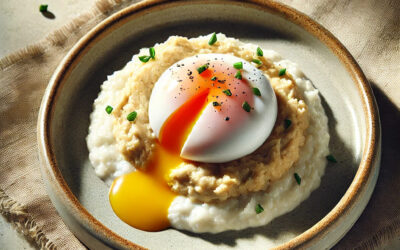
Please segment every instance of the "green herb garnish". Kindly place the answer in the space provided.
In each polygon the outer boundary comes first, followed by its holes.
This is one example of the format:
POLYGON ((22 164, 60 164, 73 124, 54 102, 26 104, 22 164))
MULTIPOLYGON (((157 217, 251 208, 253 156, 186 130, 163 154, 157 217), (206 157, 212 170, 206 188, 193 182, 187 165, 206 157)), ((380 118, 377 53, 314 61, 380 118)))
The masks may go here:
POLYGON ((291 120, 287 119, 285 119, 284 122, 284 128, 287 129, 291 126, 292 122, 291 120))
POLYGON ((326 155, 326 159, 331 162, 336 163, 337 163, 337 162, 336 158, 332 155, 328 155, 327 157, 326 155))
POLYGON ((213 104, 213 106, 220 106, 220 104, 219 103, 214 101, 213 104))
POLYGON ((105 109, 105 111, 109 114, 111 114, 113 110, 113 106, 112 108, 109 104, 105 109))
POLYGON ((252 62, 257 64, 260 65, 262 64, 262 61, 258 59, 252 59, 252 62))
POLYGON ((242 69, 243 67, 243 63, 241 62, 237 62, 233 64, 234 68, 237 69, 242 69))
POLYGON ((197 69, 198 73, 200 74, 206 70, 208 69, 209 65, 207 64, 205 64, 203 65, 198 68, 197 69))
POLYGON ((134 121, 135 120, 137 116, 137 112, 135 111, 131 112, 129 115, 128 113, 127 120, 130 121, 134 121))
POLYGON ((224 92, 223 93, 227 95, 228 96, 232 96, 232 94, 230 90, 231 89, 227 89, 222 91, 224 92))
POLYGON ((148 62, 151 58, 151 56, 139 56, 139 60, 144 63, 148 62))
POLYGON ((263 56, 263 50, 259 47, 258 46, 256 51, 258 56, 263 56))
POLYGON ((139 56, 139 60, 144 63, 148 62, 151 59, 155 59, 155 51, 154 47, 150 47, 149 50, 149 54, 151 55, 147 56, 139 56))
POLYGON ((242 107, 246 112, 250 112, 251 110, 251 106, 246 102, 248 101, 244 101, 242 105, 242 107))
POLYGON ((234 77, 241 80, 242 79, 242 75, 240 71, 237 71, 234 77))
POLYGON ((209 45, 213 45, 217 40, 217 37, 215 31, 213 34, 212 32, 211 38, 210 38, 208 43, 209 45))
POLYGON ((47 12, 48 10, 48 5, 47 4, 43 4, 39 6, 39 11, 43 13, 43 12, 47 12))
POLYGON ((257 96, 261 96, 261 93, 259 89, 257 88, 252 88, 253 93, 257 96))
POLYGON ((215 76, 210 79, 213 81, 217 80, 217 77, 215 76))
POLYGON ((301 183, 301 177, 296 173, 294 173, 294 177, 296 181, 298 184, 299 186, 301 183))
POLYGON ((154 47, 150 47, 149 50, 150 57, 153 59, 155 59, 155 51, 154 47))
POLYGON ((286 74, 286 68, 282 68, 284 69, 280 69, 279 72, 279 76, 282 76, 286 74))
POLYGON ((259 204, 258 203, 255 209, 256 213, 259 214, 264 211, 264 208, 259 204))

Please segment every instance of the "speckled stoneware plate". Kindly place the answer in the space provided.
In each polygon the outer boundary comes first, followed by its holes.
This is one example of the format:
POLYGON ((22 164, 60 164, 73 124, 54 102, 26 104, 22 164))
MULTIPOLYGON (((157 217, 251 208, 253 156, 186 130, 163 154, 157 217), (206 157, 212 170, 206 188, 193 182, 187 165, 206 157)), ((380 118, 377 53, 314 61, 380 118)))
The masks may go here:
POLYGON ((380 150, 380 126, 378 112, 371 89, 359 67, 350 54, 332 34, 305 15, 278 3, 254 0, 248 1, 149 1, 128 7, 107 19, 82 38, 71 50, 54 73, 43 99, 38 125, 38 138, 43 175, 50 197, 63 219, 80 240, 92 249, 113 248, 188 249, 236 248, 247 249, 266 248, 274 246, 282 248, 299 247, 322 249, 334 245, 353 225, 367 204, 376 182, 379 168, 380 150), (267 226, 239 231, 233 231, 217 234, 197 234, 171 229, 159 232, 145 232, 130 227, 115 216, 108 202, 108 188, 95 174, 89 162, 85 138, 88 132, 89 118, 93 103, 106 76, 123 67, 140 48, 149 47, 156 43, 165 41, 171 34, 192 37, 215 32, 221 32, 246 42, 251 42, 277 51, 285 58, 297 63, 307 76, 320 91, 326 113, 329 117, 329 126, 331 138, 330 149, 340 163, 328 165, 320 187, 295 210, 276 219, 267 226))

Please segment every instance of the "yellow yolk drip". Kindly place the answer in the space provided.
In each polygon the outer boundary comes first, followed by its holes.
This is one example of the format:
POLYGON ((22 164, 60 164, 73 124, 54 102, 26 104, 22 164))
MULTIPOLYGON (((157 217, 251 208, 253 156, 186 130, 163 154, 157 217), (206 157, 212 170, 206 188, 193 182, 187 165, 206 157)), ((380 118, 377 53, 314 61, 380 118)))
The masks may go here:
POLYGON ((112 208, 119 218, 128 224, 138 229, 149 231, 158 231, 169 227, 168 214, 168 209, 172 201, 176 196, 169 188, 166 183, 166 177, 169 170, 179 165, 182 161, 180 157, 170 153, 161 147, 157 147, 151 161, 144 171, 140 170, 127 174, 121 176, 114 180, 110 190, 109 197, 112 208))
POLYGON ((206 103, 208 89, 195 96, 188 101, 169 117, 162 128, 160 134, 160 144, 157 144, 153 155, 144 170, 139 170, 122 176, 115 179, 110 190, 109 197, 112 208, 119 218, 135 228, 147 231, 158 231, 169 227, 168 214, 168 209, 176 194, 171 191, 167 185, 168 181, 169 172, 174 168, 181 164, 183 160, 180 156, 180 151, 184 143, 206 103))

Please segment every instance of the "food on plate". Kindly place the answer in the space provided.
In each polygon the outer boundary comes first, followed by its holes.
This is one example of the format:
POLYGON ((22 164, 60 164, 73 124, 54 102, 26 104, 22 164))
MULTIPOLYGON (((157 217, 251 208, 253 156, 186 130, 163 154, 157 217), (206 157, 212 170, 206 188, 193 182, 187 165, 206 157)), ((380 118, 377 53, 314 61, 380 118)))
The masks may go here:
POLYGON ((318 92, 293 62, 283 59, 275 52, 219 34, 189 38, 172 36, 165 42, 140 51, 123 69, 114 73, 103 83, 101 92, 95 101, 87 141, 90 159, 97 175, 110 185, 110 202, 114 211, 122 220, 136 228, 148 231, 158 231, 170 226, 195 232, 220 232, 264 225, 276 217, 292 210, 304 200, 318 187, 325 168, 329 139, 327 118, 322 107, 318 92))

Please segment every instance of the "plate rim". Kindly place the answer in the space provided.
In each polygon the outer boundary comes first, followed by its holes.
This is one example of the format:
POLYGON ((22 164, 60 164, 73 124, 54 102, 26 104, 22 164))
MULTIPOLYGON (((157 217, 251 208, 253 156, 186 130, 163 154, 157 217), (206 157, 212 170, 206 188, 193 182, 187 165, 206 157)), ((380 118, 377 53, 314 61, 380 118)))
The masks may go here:
POLYGON ((99 221, 84 208, 70 189, 57 165, 50 141, 51 123, 54 111, 53 106, 58 96, 60 87, 79 61, 90 48, 90 44, 94 43, 110 32, 126 22, 135 15, 143 15, 148 10, 159 10, 183 5, 198 4, 233 4, 269 12, 278 15, 299 26, 321 42, 331 50, 345 67, 357 88, 363 104, 363 110, 366 121, 366 138, 360 164, 354 178, 345 193, 333 209, 314 225, 301 234, 279 246, 280 249, 305 246, 309 242, 317 238, 322 238, 332 226, 339 220, 342 215, 348 213, 365 190, 371 177, 372 171, 379 163, 380 144, 381 136, 379 114, 375 99, 371 88, 359 65, 350 53, 335 36, 321 25, 303 13, 281 3, 262 0, 197 0, 191 1, 169 0, 144 0, 118 11, 98 24, 79 40, 66 55, 55 71, 44 94, 39 114, 37 130, 39 154, 42 164, 44 178, 49 177, 60 195, 69 202, 69 207, 85 227, 91 229, 94 234, 103 241, 108 240, 107 244, 118 244, 116 246, 142 249, 143 247, 118 235, 99 221))

